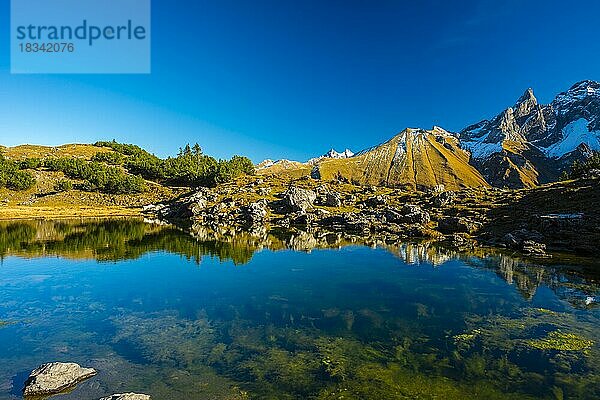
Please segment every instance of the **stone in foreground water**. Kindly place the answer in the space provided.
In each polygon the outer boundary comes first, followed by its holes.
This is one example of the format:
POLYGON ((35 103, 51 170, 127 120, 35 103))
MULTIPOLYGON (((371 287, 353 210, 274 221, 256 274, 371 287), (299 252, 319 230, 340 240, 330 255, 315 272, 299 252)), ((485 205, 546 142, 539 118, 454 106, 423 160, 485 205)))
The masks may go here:
POLYGON ((150 400, 151 398, 149 395, 133 393, 125 393, 123 394, 113 394, 113 395, 101 398, 100 400, 150 400))
POLYGON ((54 394, 59 393, 71 387, 84 380, 96 375, 96 370, 89 368, 84 368, 75 363, 66 363, 55 362, 44 364, 32 371, 24 386, 23 392, 25 396, 30 396, 54 394))

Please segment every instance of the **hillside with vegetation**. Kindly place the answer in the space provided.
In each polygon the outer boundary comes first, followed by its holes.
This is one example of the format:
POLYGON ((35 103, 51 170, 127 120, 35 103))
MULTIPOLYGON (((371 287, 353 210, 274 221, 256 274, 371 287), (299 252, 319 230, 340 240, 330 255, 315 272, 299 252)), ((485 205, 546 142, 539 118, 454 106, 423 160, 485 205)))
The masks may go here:
POLYGON ((545 249, 567 251, 576 249, 582 253, 596 253, 598 217, 595 207, 598 193, 597 180, 600 175, 600 153, 593 153, 584 161, 576 161, 565 172, 563 182, 522 190, 492 188, 468 162, 468 154, 458 147, 455 137, 440 129, 430 131, 406 130, 385 143, 346 159, 323 159, 311 169, 300 163, 277 162, 255 173, 255 167, 247 157, 235 156, 228 160, 218 160, 203 153, 199 145, 182 147, 175 157, 160 158, 135 145, 118 143, 114 141, 49 147, 28 145, 2 149, 0 160, 0 219, 137 216, 143 215, 198 229, 206 226, 219 231, 226 228, 264 231, 274 227, 282 229, 306 229, 356 235, 385 243, 412 238, 455 241, 457 232, 484 243, 504 246, 541 255, 545 249))
POLYGON ((72 144, 55 147, 27 145, 0 148, 0 205, 0 217, 32 217, 60 215, 76 216, 101 215, 130 215, 134 209, 153 202, 168 200, 197 187, 209 187, 230 181, 242 175, 254 173, 254 164, 245 157, 235 156, 229 160, 218 160, 203 153, 199 145, 182 147, 176 157, 160 158, 135 145, 111 141, 92 144, 72 144))

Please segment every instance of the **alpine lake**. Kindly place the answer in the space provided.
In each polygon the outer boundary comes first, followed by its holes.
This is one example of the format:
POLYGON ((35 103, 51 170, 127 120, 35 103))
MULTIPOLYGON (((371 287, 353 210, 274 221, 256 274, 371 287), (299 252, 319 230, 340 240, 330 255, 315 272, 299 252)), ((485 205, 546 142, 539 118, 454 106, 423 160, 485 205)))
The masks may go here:
POLYGON ((600 399, 600 263, 597 259, 556 256, 534 260, 497 249, 456 250, 425 243, 366 246, 359 242, 331 240, 331 246, 316 246, 303 234, 269 234, 259 238, 245 234, 222 237, 195 237, 171 226, 147 223, 140 219, 0 222, 0 399, 19 399, 28 373, 41 364, 54 361, 75 362, 98 370, 98 375, 77 385, 73 390, 51 399, 97 399, 112 393, 133 392, 145 393, 159 399, 600 399))

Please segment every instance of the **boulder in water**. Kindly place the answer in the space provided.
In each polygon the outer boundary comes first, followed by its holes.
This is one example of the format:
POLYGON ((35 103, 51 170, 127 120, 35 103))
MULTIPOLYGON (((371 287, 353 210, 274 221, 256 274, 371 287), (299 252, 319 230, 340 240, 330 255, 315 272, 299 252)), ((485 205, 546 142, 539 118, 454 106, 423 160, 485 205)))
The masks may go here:
POLYGON ((96 370, 92 368, 84 368, 75 363, 69 363, 53 362, 44 364, 32 371, 24 386, 23 392, 25 396, 35 396, 56 394, 76 385, 76 384, 97 374, 96 370))
POLYGON ((113 395, 101 398, 100 400, 150 400, 151 398, 149 395, 133 393, 125 393, 123 394, 113 394, 113 395))

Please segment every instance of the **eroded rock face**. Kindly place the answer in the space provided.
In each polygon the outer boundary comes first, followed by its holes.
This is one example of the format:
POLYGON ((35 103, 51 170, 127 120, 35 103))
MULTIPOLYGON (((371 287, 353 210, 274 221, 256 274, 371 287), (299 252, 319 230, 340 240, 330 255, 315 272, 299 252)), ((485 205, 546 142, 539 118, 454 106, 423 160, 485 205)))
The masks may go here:
POLYGON ((251 203, 246 207, 242 208, 242 217, 247 224, 252 226, 260 224, 264 222, 268 213, 266 201, 262 200, 257 202, 251 203))
POLYGON ((113 394, 113 395, 101 398, 100 400, 150 400, 151 398, 149 395, 133 393, 125 393, 123 394, 113 394))
POLYGON ((430 220, 430 216, 428 212, 424 211, 421 207, 414 205, 405 205, 399 210, 389 208, 384 211, 384 215, 387 222, 396 223, 408 223, 412 224, 416 223, 426 225, 430 220))
POLYGON ((54 394, 59 393, 69 388, 74 386, 78 383, 97 374, 96 370, 92 368, 84 368, 75 363, 67 363, 56 362, 44 364, 32 371, 26 382, 23 390, 24 396, 36 396, 54 394))
POLYGON ((545 255, 546 253, 546 245, 532 240, 525 240, 523 243, 522 248, 523 252, 527 254, 534 255, 545 255))
POLYGON ((317 196, 313 191, 299 188, 295 187, 290 187, 285 193, 282 201, 284 206, 287 211, 292 212, 302 211, 304 212, 312 209, 317 196))
POLYGON ((528 254, 538 255, 545 254, 546 245, 542 243, 543 239, 543 235, 536 231, 529 231, 525 229, 520 229, 507 234, 502 239, 502 243, 508 247, 516 250, 520 250, 528 254))
POLYGON ((144 212, 153 214, 162 219, 170 220, 177 219, 197 218, 207 207, 209 201, 214 200, 215 195, 210 189, 204 188, 200 188, 198 191, 186 197, 180 199, 169 204, 164 204, 148 205, 144 207, 144 212))

